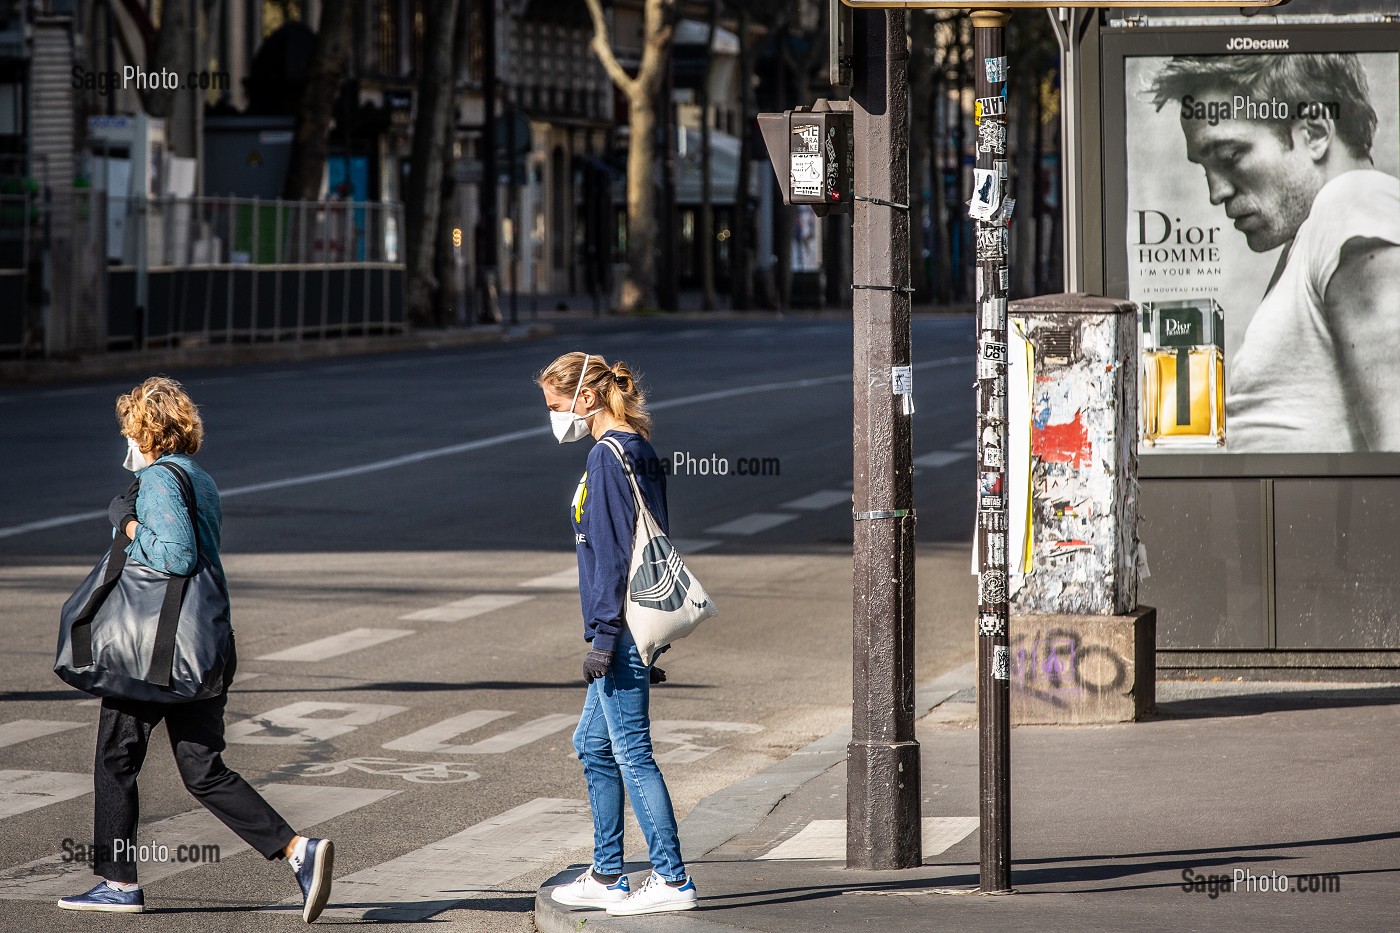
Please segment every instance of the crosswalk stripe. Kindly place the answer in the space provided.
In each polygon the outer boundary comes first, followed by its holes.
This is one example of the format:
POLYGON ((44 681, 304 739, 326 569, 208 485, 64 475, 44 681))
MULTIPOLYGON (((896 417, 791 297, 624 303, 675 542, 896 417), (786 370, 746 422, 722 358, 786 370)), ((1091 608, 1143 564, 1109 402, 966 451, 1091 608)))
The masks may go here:
POLYGON ((720 545, 722 541, 711 539, 672 538, 670 543, 683 555, 694 554, 720 545))
POLYGON ((257 661, 292 661, 312 663, 377 646, 399 638, 414 634, 415 630, 391 629, 356 628, 291 648, 257 657, 257 661))
POLYGON ((0 770, 0 818, 4 818, 81 796, 94 790, 92 774, 27 770, 0 770))
MULTIPOLYGON (((248 850, 248 846, 202 806, 141 827, 138 832, 139 843, 167 846, 173 860, 145 862, 140 865, 140 881, 145 885, 163 879, 198 865, 173 861, 174 854, 180 845, 218 845, 220 861, 248 850)), ((302 830, 377 802, 400 791, 303 784, 271 783, 260 786, 259 791, 290 824, 302 830)), ((50 899, 81 892, 92 885, 91 866, 83 861, 63 862, 61 852, 0 872, 0 899, 50 899)), ((83 775, 90 791, 92 775, 83 775)))
POLYGON ((797 515, 778 513, 756 512, 707 529, 706 534, 718 534, 751 535, 767 530, 795 519, 797 515))
POLYGON ((526 874, 549 866, 563 854, 590 845, 594 834, 588 804, 579 800, 539 798, 394 859, 335 880, 331 905, 322 916, 335 919, 390 920, 408 921, 428 918, 472 897, 526 874))
POLYGON ((783 508, 806 510, 821 510, 845 503, 849 504, 852 500, 852 493, 847 490, 822 490, 783 504, 783 508))
POLYGON ((934 468, 939 468, 971 456, 971 452, 961 451, 936 451, 914 458, 912 463, 916 466, 934 468))
POLYGON ((473 617, 528 601, 535 597, 528 595, 502 594, 481 594, 433 608, 413 612, 399 618, 404 621, 432 621, 453 622, 462 621, 473 617))
POLYGON ((523 587, 549 589, 576 590, 579 584, 578 570, 576 565, 567 569, 548 575, 521 582, 519 586, 523 587))
MULTIPOLYGON (((765 860, 836 860, 845 858, 846 819, 824 819, 812 821, 796 834, 757 858, 765 860)), ((978 829, 979 820, 975 817, 927 817, 922 820, 922 853, 925 858, 940 854, 978 829)))
POLYGON ((20 719, 0 724, 0 747, 5 747, 33 739, 89 725, 90 723, 67 721, 20 719))
POLYGON ((429 753, 465 753, 470 745, 452 745, 450 741, 458 736, 482 727, 492 722, 512 715, 512 711, 483 709, 470 711, 450 718, 381 745, 389 750, 429 753))

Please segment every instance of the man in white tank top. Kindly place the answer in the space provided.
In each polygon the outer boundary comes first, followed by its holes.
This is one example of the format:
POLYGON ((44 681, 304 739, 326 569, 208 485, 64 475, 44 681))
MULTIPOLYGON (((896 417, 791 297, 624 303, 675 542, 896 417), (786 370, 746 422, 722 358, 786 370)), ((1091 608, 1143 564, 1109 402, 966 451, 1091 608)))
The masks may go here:
POLYGON ((1264 297, 1227 369, 1228 445, 1231 450, 1250 452, 1400 451, 1400 179, 1372 168, 1371 149, 1377 122, 1360 62, 1348 53, 1174 58, 1155 78, 1151 89, 1157 106, 1178 99, 1189 159, 1204 167, 1211 203, 1221 206, 1256 253, 1286 246, 1264 297))

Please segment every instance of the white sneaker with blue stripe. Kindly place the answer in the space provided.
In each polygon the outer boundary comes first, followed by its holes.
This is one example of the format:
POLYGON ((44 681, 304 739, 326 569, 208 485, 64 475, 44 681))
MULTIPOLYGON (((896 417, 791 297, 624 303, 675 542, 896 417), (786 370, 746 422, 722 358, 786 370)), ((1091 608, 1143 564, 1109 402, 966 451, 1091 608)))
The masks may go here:
POLYGON ((551 893, 551 899, 564 906, 602 908, 621 903, 629 894, 629 883, 626 875, 621 875, 614 884, 605 884, 594 877, 593 871, 590 867, 571 883, 557 887, 551 893))
POLYGON ((693 881, 688 875, 680 886, 673 886, 653 872, 639 889, 620 903, 607 907, 607 913, 612 916, 628 916, 693 909, 697 904, 697 892, 693 881))

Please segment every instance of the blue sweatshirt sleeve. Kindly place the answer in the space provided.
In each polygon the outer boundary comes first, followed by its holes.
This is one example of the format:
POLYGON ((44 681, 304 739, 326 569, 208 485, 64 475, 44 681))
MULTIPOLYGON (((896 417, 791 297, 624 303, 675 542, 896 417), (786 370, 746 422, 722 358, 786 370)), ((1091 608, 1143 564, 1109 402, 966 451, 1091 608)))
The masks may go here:
POLYGON ((155 570, 180 575, 189 575, 196 567, 195 531, 175 476, 166 468, 153 465, 142 470, 136 505, 138 526, 135 538, 125 551, 132 559, 155 570))
POLYGON ((590 500, 584 514, 585 533, 593 554, 591 579, 582 581, 585 587, 584 609, 586 630, 593 633, 592 646, 595 650, 612 652, 622 629, 636 515, 636 508, 630 484, 616 456, 599 443, 591 453, 588 466, 588 492, 590 500))

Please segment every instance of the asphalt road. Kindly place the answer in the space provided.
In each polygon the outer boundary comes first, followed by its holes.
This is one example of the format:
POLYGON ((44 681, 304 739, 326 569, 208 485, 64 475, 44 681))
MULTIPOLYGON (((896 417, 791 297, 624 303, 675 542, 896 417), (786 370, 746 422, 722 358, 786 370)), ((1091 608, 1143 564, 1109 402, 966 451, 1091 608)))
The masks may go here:
MULTIPOLYGON (((230 581, 241 664, 229 705, 229 763, 261 787, 297 828, 337 839, 336 889, 326 918, 346 922, 436 921, 456 930, 527 931, 534 885, 570 861, 586 858, 591 839, 584 781, 568 742, 583 693, 578 670, 583 652, 567 507, 589 444, 555 445, 533 375, 560 352, 579 348, 626 360, 640 370, 656 412, 655 447, 674 462, 669 484, 671 530, 723 613, 662 659, 672 679, 652 695, 657 749, 680 811, 848 721, 850 696, 851 335, 849 322, 814 319, 706 322, 659 320, 566 322, 557 336, 529 343, 369 358, 176 373, 203 409, 208 439, 198 458, 224 491, 224 560, 230 581), (738 475, 741 461, 768 475, 738 475)), ((133 380, 48 388, 0 388, 0 476, 0 817, 0 930, 44 929, 60 921, 51 901, 89 886, 85 865, 62 861, 65 840, 89 842, 95 706, 51 675, 56 611, 104 547, 106 501, 128 484, 112 402, 133 380)), ((919 546, 918 678, 923 681, 968 659, 974 610, 967 541, 972 523, 972 320, 946 317, 916 319, 914 424, 919 546)), ((186 794, 157 735, 142 778, 143 843, 221 845, 219 864, 147 863, 147 929, 285 929, 297 890, 288 870, 245 850, 186 794)), ((103 917, 63 914, 68 929, 98 929, 103 917)))

